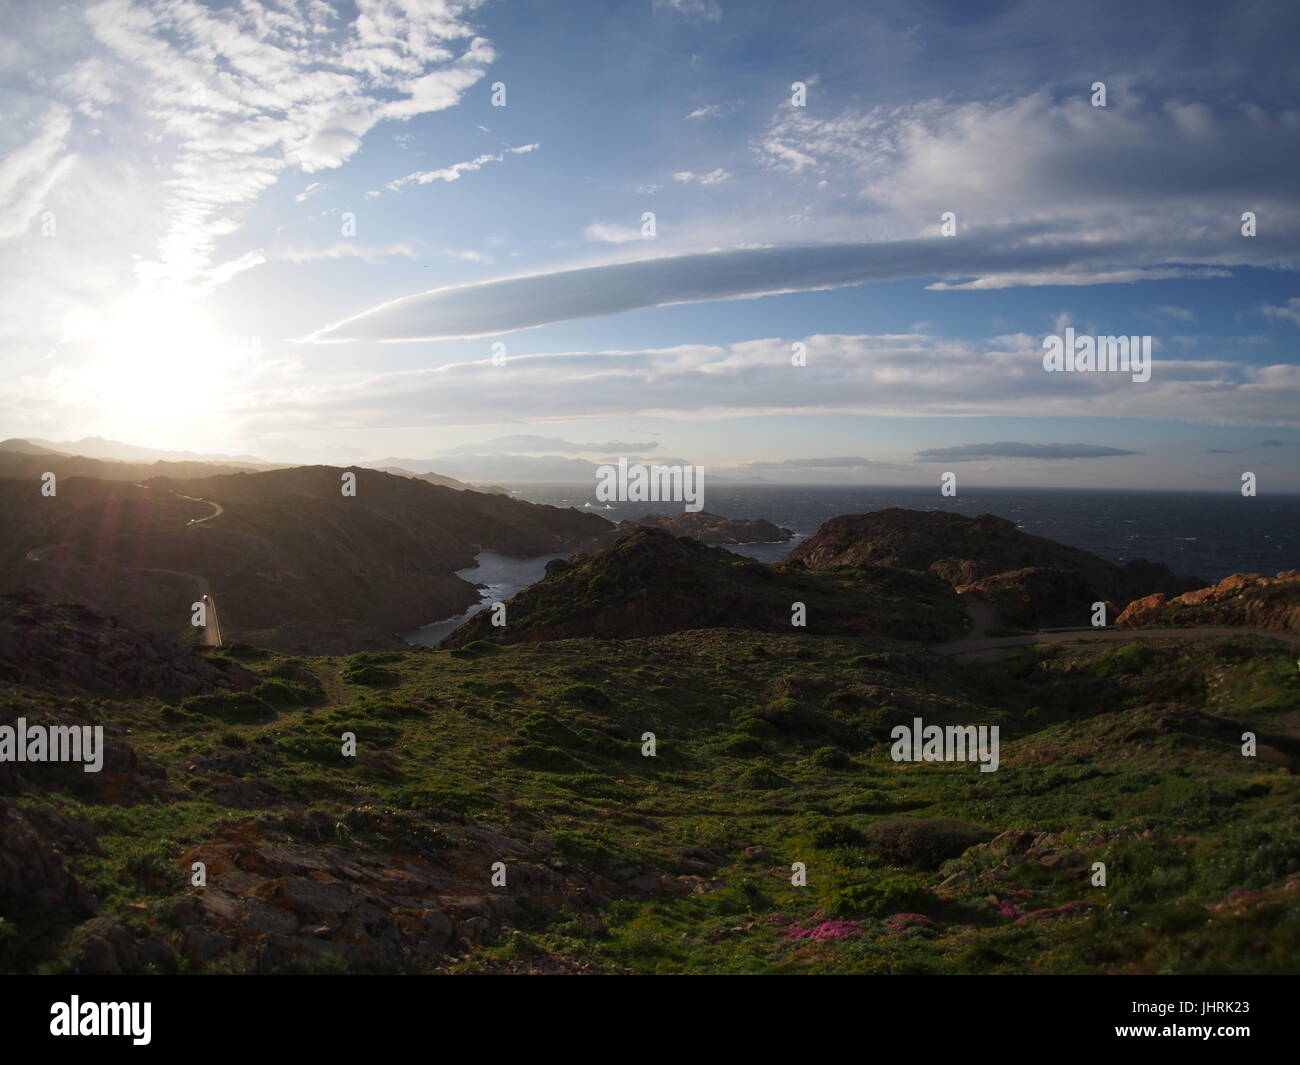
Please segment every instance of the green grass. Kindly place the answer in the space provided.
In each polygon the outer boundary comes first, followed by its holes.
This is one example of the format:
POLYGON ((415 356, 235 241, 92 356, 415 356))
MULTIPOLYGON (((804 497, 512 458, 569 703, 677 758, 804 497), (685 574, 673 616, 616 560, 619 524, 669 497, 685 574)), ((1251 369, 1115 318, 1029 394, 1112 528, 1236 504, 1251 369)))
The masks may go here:
MULTIPOLYGON (((445 842, 428 810, 472 815, 485 825, 553 836, 565 861, 596 871, 626 865, 671 871, 691 869, 685 850, 702 847, 722 859, 699 893, 614 902, 596 917, 565 910, 529 918, 526 930, 445 966, 473 972, 554 956, 609 972, 841 973, 1294 972, 1300 968, 1300 908, 1287 880, 1300 875, 1300 785, 1281 765, 1244 757, 1229 739, 1187 730, 1173 711, 1195 711, 1295 738, 1300 730, 1293 654, 1257 638, 1112 647, 1056 644, 969 667, 892 641, 711 630, 621 642, 592 640, 336 658, 239 657, 256 681, 248 692, 193 695, 166 715, 160 702, 99 700, 86 708, 129 734, 138 755, 163 767, 173 797, 117 805, 54 791, 22 797, 93 826, 102 853, 66 852, 66 860, 109 913, 129 915, 167 933, 166 913, 186 879, 183 852, 248 817, 298 840, 345 842, 384 853, 439 853, 445 842), (986 775, 971 765, 893 763, 887 730, 918 715, 930 723, 999 724, 1003 766, 986 775), (222 808, 187 787, 206 772, 195 759, 243 758, 288 797, 283 804, 253 811, 222 808), (971 847, 1011 828, 1056 833, 1058 849, 1107 866, 1105 887, 1074 872, 971 847), (841 921, 849 934, 818 940, 799 932, 841 921), (357 736, 358 758, 340 756, 343 732, 357 736), (642 733, 656 734, 657 757, 642 756, 642 733), (791 884, 793 863, 806 867, 807 886, 791 884), (1016 923, 1017 916, 1042 910, 1053 915, 1016 923)), ((0 947, 24 969, 55 961, 61 932, 31 920, 0 925, 0 947)), ((24 688, 33 719, 60 699, 24 688)))

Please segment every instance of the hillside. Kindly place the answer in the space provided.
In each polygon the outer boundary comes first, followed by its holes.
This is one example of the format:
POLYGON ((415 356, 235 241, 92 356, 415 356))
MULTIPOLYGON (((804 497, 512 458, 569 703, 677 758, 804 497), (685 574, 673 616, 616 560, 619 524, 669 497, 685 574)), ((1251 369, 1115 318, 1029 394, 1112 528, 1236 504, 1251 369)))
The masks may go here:
POLYGON ((677 537, 688 537, 703 544, 724 546, 757 543, 789 542, 793 535, 791 531, 764 519, 731 519, 705 511, 667 515, 653 514, 638 518, 621 521, 598 537, 584 544, 581 549, 588 552, 603 549, 627 532, 640 528, 662 529, 677 537))
POLYGON ((301 467, 187 479, 153 478, 145 485, 116 486, 104 481, 63 481, 55 499, 41 498, 36 481, 0 481, 0 495, 8 505, 0 516, 0 530, 12 565, 4 577, 7 588, 31 587, 53 597, 74 599, 170 634, 186 632, 198 576, 208 581, 219 608, 224 638, 289 649, 322 650, 403 646, 394 633, 462 611, 479 598, 474 586, 454 574, 473 565, 478 550, 533 556, 571 549, 607 524, 597 516, 475 492, 456 491, 419 480, 357 469, 355 498, 341 496, 341 468, 301 467), (35 562, 24 560, 28 551, 55 545, 35 562))
POLYGON ((409 470, 397 467, 387 466, 382 467, 366 466, 382 472, 398 476, 420 479, 432 484, 457 490, 465 490, 482 492, 499 495, 510 495, 507 490, 498 486, 490 485, 474 485, 432 472, 422 473, 415 473, 409 470))
POLYGON ((987 600, 997 609, 1003 623, 1031 629, 1056 625, 1088 625, 1094 601, 1111 603, 1110 621, 1132 600, 1158 591, 1174 595, 1204 586, 1203 580, 1178 576, 1162 565, 1139 559, 1121 567, 1079 549, 1021 532, 1011 521, 989 514, 972 518, 946 511, 919 511, 891 508, 867 514, 838 517, 825 523, 814 536, 796 546, 788 558, 819 572, 866 564, 931 573, 964 594, 975 594, 987 600))
POLYGON ((47 764, 3 765, 0 786, 0 972, 873 973, 1295 973, 1300 952, 1300 792, 1296 768, 1300 682, 1286 647, 1261 638, 1028 648, 1007 661, 967 666, 889 638, 699 630, 626 641, 581 640, 333 657, 292 657, 248 649, 181 653, 83 612, 0 597, 0 658, 12 654, 12 632, 44 656, 20 677, 0 669, 0 722, 103 724, 107 747, 103 773, 47 764), (939 724, 996 723, 1002 730, 1001 769, 890 760, 890 729, 919 715, 939 724), (197 692, 162 695, 137 687, 155 659, 197 692), (58 662, 57 647, 112 662, 130 682, 58 662), (1240 756, 1242 729, 1259 733, 1258 757, 1240 756), (355 757, 341 754, 342 733, 358 737, 355 757), (793 862, 807 868, 807 886, 791 884, 793 862), (193 862, 205 866, 207 886, 192 887, 193 862), (1105 886, 1091 883, 1095 862, 1110 871, 1105 886))
POLYGON ((806 609, 805 626, 810 633, 848 635, 889 634, 901 639, 940 640, 959 634, 965 626, 964 614, 954 594, 939 581, 926 575, 901 573, 877 567, 829 577, 809 573, 801 567, 770 566, 654 528, 639 528, 623 534, 614 545, 598 553, 550 562, 545 578, 507 601, 507 625, 494 628, 490 612, 481 612, 443 639, 442 646, 461 646, 482 638, 508 643, 550 640, 584 636, 621 639, 692 629, 721 627, 782 633, 792 631, 792 604, 802 602, 806 609))

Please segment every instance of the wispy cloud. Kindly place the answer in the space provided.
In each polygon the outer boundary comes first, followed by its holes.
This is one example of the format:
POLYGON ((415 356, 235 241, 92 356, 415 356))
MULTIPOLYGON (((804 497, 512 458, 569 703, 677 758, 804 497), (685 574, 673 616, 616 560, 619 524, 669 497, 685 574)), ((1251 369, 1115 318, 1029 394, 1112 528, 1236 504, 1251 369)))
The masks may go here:
POLYGON ((625 454, 654 450, 660 446, 657 442, 632 442, 612 441, 577 443, 560 438, 528 434, 519 434, 498 437, 476 443, 463 444, 444 450, 448 454, 480 454, 510 452, 519 453, 539 453, 552 452, 575 453, 625 454))
POLYGON ((654 0, 654 8, 661 10, 670 11, 689 19, 711 22, 718 22, 722 17, 722 9, 717 0, 654 0))
POLYGON ((986 444, 973 444, 927 449, 917 453, 916 460, 923 462, 957 462, 983 460, 999 458, 1023 458, 1043 460, 1082 459, 1135 455, 1139 452, 1105 446, 1084 444, 1035 444, 1005 441, 986 444))
POLYGON ((673 174, 673 180, 680 183, 689 184, 693 183, 708 186, 720 184, 728 180, 731 176, 725 169, 717 168, 702 174, 689 171, 681 171, 673 174))
MULTIPOLYGON (((443 3, 438 14, 391 5, 365 6, 351 25, 336 27, 337 12, 321 2, 284 6, 273 12, 252 4, 210 8, 187 2, 103 0, 86 9, 85 17, 94 37, 129 75, 134 94, 130 102, 155 139, 175 146, 164 203, 165 225, 153 259, 136 264, 140 279, 180 286, 211 284, 217 241, 236 230, 246 209, 290 168, 309 173, 338 167, 355 153, 367 132, 384 119, 400 120, 453 106, 495 58, 494 49, 462 18, 474 3, 443 3)), ((98 101, 105 94, 85 79, 68 89, 98 101)))
POLYGON ((269 259, 300 263, 321 260, 335 260, 345 258, 357 258, 367 262, 376 262, 397 256, 408 258, 415 258, 415 250, 407 243, 394 243, 383 245, 365 245, 350 241, 341 241, 324 248, 293 248, 275 249, 268 255, 269 259))
POLYGON ((1270 305, 1259 308, 1260 313, 1279 321, 1288 321, 1300 327, 1300 297, 1292 297, 1283 306, 1276 306, 1270 305))
POLYGON ((1259 366, 1226 359, 1190 361, 1157 355, 1151 381, 1136 384, 1128 374, 1098 373, 1087 375, 1044 372, 1040 336, 1016 334, 977 341, 929 334, 896 335, 806 335, 806 367, 791 366, 791 340, 772 338, 725 345, 687 345, 653 350, 613 350, 511 355, 505 366, 493 366, 485 343, 482 359, 325 382, 305 380, 290 388, 262 392, 242 408, 242 416, 274 426, 300 418, 320 426, 385 427, 495 423, 504 411, 520 421, 553 421, 609 417, 728 418, 762 414, 847 415, 885 417, 983 416, 1060 418, 1157 419, 1219 423, 1228 409, 1239 424, 1300 425, 1300 367, 1287 364, 1259 366))
MULTIPOLYGON (((506 149, 502 153, 481 155, 472 160, 456 163, 450 166, 434 170, 413 172, 386 184, 384 188, 388 191, 397 191, 409 184, 423 185, 438 181, 450 183, 459 180, 463 174, 474 172, 491 162, 502 162, 506 155, 529 153, 539 148, 540 144, 533 143, 506 149)), ((371 190, 366 193, 367 198, 379 197, 381 190, 371 190)))
POLYGON ((66 151, 65 141, 72 125, 68 107, 56 103, 40 120, 34 136, 19 148, 0 159, 0 240, 9 239, 25 233, 42 207, 49 192, 75 163, 76 156, 66 151))

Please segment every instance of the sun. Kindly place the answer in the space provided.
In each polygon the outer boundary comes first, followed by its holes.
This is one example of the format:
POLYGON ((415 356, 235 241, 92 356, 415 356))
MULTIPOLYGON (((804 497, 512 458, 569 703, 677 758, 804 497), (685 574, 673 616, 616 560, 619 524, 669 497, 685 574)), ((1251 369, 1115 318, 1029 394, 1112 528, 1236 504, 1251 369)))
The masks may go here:
POLYGON ((108 419, 136 432, 193 423, 197 416, 215 415, 225 397, 229 357, 196 299, 164 292, 139 291, 123 301, 101 319, 93 340, 96 353, 91 377, 93 389, 108 419))

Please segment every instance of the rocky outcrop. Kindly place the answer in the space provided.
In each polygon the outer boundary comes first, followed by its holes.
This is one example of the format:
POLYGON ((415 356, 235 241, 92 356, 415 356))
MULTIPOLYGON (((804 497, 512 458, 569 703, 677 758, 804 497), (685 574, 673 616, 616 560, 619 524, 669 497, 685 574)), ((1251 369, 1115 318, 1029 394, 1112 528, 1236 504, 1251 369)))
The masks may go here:
POLYGON ((1151 626, 1189 627, 1196 626, 1213 627, 1234 626, 1300 633, 1300 571, 1288 570, 1271 577, 1254 574, 1233 574, 1215 585, 1194 590, 1172 597, 1160 594, 1148 596, 1130 603, 1117 619, 1117 624, 1130 627, 1151 626))
POLYGON ((0 914, 10 915, 32 911, 65 920, 91 916, 99 911, 98 903, 66 867, 63 855, 46 837, 46 832, 60 827, 51 821, 60 816, 51 811, 32 812, 10 799, 0 799, 0 914))
POLYGON ((1173 596, 1203 586, 1199 579, 1179 577, 1160 564, 1138 559, 1122 567, 1081 550, 1021 532, 1012 522, 990 514, 972 518, 946 511, 916 511, 894 508, 868 514, 844 516, 826 522, 815 536, 797 546, 788 558, 818 571, 872 565, 928 572, 964 592, 976 592, 998 609, 1002 623, 1027 628, 1088 624, 1092 602, 1103 601, 1122 608, 1137 597, 1159 591, 1173 596))
POLYGON ((608 875, 571 868, 545 834, 527 841, 493 831, 464 816, 450 819, 435 826, 443 845, 435 852, 394 854, 340 845, 311 845, 275 838, 251 822, 221 828, 212 839, 183 855, 183 866, 205 863, 207 886, 187 889, 174 917, 180 954, 198 969, 220 967, 233 958, 259 972, 321 971, 410 971, 430 968, 446 957, 497 939, 524 913, 589 912, 615 899, 701 892, 715 885, 708 877, 677 876, 634 869, 608 875), (505 885, 493 884, 493 863, 504 864, 505 885))

